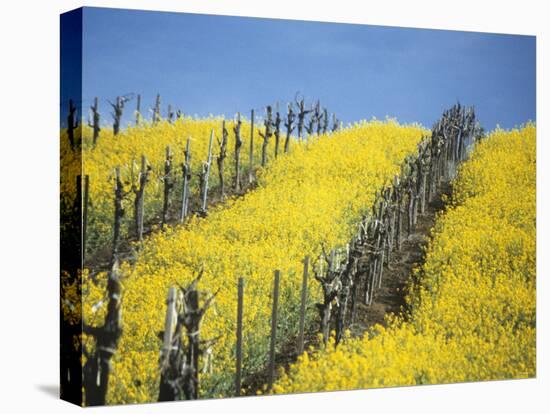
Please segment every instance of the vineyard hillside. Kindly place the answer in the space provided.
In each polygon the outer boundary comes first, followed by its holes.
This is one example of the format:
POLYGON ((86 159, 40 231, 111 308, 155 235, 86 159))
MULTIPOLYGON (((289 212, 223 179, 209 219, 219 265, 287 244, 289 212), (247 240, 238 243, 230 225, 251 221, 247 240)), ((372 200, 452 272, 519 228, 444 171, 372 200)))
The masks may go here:
POLYGON ((407 300, 412 311, 389 319, 386 329, 379 325, 360 338, 349 339, 335 348, 333 339, 327 346, 302 355, 274 386, 274 393, 306 392, 503 379, 535 377, 536 371, 536 292, 535 262, 536 238, 536 128, 532 123, 510 131, 497 130, 476 146, 469 160, 460 168, 446 212, 438 218, 424 264, 416 273, 420 284, 412 287, 407 300))

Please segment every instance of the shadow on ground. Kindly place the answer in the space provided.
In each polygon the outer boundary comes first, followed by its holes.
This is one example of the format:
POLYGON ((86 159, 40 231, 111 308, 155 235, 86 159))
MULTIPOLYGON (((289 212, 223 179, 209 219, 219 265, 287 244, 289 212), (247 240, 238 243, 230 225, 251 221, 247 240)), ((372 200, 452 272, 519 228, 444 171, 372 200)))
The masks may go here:
POLYGON ((57 385, 47 384, 41 384, 36 386, 37 389, 43 393, 47 395, 56 399, 59 399, 59 386, 57 385))

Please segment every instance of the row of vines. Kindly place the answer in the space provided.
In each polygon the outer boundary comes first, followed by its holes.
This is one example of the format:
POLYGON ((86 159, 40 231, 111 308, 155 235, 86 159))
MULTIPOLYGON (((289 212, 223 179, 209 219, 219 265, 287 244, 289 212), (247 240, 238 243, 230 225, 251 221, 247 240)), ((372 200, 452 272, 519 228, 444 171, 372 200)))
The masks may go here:
POLYGON ((376 326, 361 338, 350 338, 334 347, 335 337, 331 338, 327 345, 301 356, 272 388, 275 393, 305 392, 518 378, 533 377, 536 371, 536 276, 536 128, 529 124, 522 128, 510 131, 497 130, 477 145, 470 159, 460 168, 447 209, 438 219, 423 267, 417 270, 420 284, 411 286, 408 298, 410 311, 401 315, 389 317, 387 327, 376 326))

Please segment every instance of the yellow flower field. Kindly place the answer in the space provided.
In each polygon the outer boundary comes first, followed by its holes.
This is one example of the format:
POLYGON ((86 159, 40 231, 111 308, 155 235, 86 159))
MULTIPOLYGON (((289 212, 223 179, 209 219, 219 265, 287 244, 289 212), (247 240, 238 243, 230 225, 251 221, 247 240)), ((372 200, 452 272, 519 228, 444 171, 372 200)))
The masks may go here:
MULTIPOLYGON (((114 370, 110 378, 108 400, 110 404, 154 401, 158 397, 160 340, 157 333, 163 329, 168 289, 178 283, 184 285, 190 282, 200 268, 204 266, 205 274, 198 288, 204 292, 220 291, 213 305, 206 314, 201 331, 201 339, 220 337, 213 347, 213 361, 200 376, 200 397, 231 396, 233 391, 237 288, 237 278, 245 277, 244 338, 243 366, 245 376, 263 368, 266 362, 269 337, 271 294, 274 269, 281 269, 280 327, 279 344, 296 333, 297 328, 302 266, 301 260, 306 255, 317 256, 322 242, 328 247, 343 246, 351 237, 363 214, 368 212, 378 190, 398 173, 405 157, 415 152, 418 144, 427 131, 416 125, 402 126, 393 121, 360 123, 330 135, 322 136, 307 144, 296 146, 291 153, 272 162, 268 169, 259 170, 259 187, 239 199, 230 199, 227 203, 212 210, 206 219, 192 218, 187 224, 154 235, 145 242, 135 265, 123 264, 123 334, 117 351, 112 360, 114 370)), ((84 288, 84 314, 87 321, 99 320, 92 307, 101 297, 96 286, 92 284, 84 288)), ((311 324, 316 313, 311 305, 319 296, 313 281, 307 320, 311 324)))
POLYGON ((434 236, 427 253, 426 263, 420 271, 421 285, 410 292, 408 299, 412 307, 411 315, 392 318, 385 329, 379 325, 362 338, 349 339, 335 349, 333 344, 302 356, 274 386, 275 393, 305 392, 532 377, 536 374, 536 141, 536 126, 529 124, 522 128, 509 131, 497 130, 475 148, 470 160, 463 165, 453 186, 453 200, 445 213, 440 216, 433 232, 434 236))
MULTIPOLYGON (((137 184, 142 154, 146 156, 148 163, 152 169, 145 193, 145 222, 152 221, 159 225, 163 201, 163 182, 166 147, 170 145, 173 155, 172 168, 175 186, 172 192, 172 203, 178 210, 181 203, 182 181, 182 167, 187 139, 191 137, 190 147, 192 176, 190 189, 192 196, 197 197, 199 193, 199 181, 197 175, 201 168, 201 164, 207 160, 211 130, 214 129, 213 156, 209 184, 211 198, 217 195, 219 182, 216 158, 219 152, 218 139, 221 139, 223 118, 213 117, 202 119, 184 117, 173 122, 161 121, 155 125, 143 121, 139 126, 130 126, 119 134, 114 136, 111 128, 106 126, 102 129, 95 149, 92 144, 92 129, 86 126, 82 128, 83 142, 81 154, 71 150, 65 131, 62 132, 61 147, 62 173, 61 192, 66 206, 70 206, 75 197, 76 175, 80 173, 80 160, 83 175, 89 175, 90 185, 87 248, 88 253, 106 245, 111 246, 114 206, 114 169, 119 166, 128 196, 125 200, 125 213, 122 226, 123 237, 133 233, 133 223, 134 195, 131 191, 132 183, 137 184)), ((228 135, 227 157, 225 161, 224 175, 227 189, 231 188, 235 174, 234 154, 235 136, 233 130, 235 123, 232 119, 225 122, 228 135)), ((241 127, 241 180, 245 182, 249 169, 250 124, 243 116, 241 127)), ((254 168, 260 166, 262 139, 258 134, 258 128, 263 131, 262 127, 258 121, 255 126, 254 143, 254 168)), ((274 157, 274 136, 269 141, 268 162, 274 157)), ((293 140, 292 146, 298 143, 293 140)))

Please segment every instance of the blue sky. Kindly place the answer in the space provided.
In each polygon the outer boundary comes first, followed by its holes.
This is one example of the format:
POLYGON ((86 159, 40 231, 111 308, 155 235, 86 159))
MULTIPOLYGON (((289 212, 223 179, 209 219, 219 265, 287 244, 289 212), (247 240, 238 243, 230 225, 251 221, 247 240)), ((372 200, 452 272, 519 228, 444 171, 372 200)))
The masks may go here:
MULTIPOLYGON (((237 110, 247 114, 251 108, 260 110, 268 104, 278 101, 283 104, 293 99, 297 92, 311 100, 318 99, 346 123, 362 119, 394 117, 401 122, 418 122, 430 127, 444 109, 456 102, 475 105, 480 122, 488 130, 499 124, 507 129, 535 118, 535 37, 329 23, 92 8, 85 8, 83 15, 83 105, 86 110, 95 95, 99 97, 104 121, 109 121, 107 99, 113 101, 117 95, 142 93, 142 108, 153 108, 156 93, 161 93, 164 112, 168 103, 186 113, 202 116, 210 114, 232 116, 237 110)), ((129 116, 136 103, 130 101, 127 112, 129 116)))

